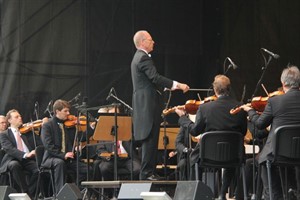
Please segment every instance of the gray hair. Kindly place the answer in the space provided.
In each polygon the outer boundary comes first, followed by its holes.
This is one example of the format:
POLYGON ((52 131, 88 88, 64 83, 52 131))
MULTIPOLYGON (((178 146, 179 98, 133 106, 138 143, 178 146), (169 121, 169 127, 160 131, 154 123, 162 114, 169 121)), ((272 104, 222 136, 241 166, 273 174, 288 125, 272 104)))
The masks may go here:
POLYGON ((291 88, 293 87, 298 88, 299 86, 300 78, 300 74, 299 70, 297 66, 291 66, 286 68, 282 71, 281 78, 281 82, 286 86, 291 88))
POLYGON ((133 38, 133 42, 134 42, 136 48, 139 48, 140 47, 140 43, 144 40, 146 39, 145 34, 146 33, 148 32, 144 30, 139 30, 141 31, 136 32, 133 38))

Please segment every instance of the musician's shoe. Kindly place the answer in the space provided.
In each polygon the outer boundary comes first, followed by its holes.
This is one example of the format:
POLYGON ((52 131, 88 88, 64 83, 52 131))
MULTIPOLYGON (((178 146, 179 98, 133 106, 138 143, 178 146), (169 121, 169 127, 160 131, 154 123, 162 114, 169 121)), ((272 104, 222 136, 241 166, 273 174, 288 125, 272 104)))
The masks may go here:
POLYGON ((146 178, 146 180, 153 181, 163 180, 165 178, 158 176, 160 175, 154 174, 152 174, 152 175, 146 178))

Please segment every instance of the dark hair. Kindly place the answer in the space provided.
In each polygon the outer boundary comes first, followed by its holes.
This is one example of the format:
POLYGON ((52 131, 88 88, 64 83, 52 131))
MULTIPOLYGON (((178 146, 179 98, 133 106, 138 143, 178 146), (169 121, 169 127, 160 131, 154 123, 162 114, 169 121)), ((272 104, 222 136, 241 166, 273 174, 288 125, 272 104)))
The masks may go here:
POLYGON ((54 114, 56 114, 56 110, 59 110, 60 111, 64 108, 69 108, 70 110, 71 106, 68 102, 64 100, 59 99, 55 101, 53 105, 53 110, 54 114))

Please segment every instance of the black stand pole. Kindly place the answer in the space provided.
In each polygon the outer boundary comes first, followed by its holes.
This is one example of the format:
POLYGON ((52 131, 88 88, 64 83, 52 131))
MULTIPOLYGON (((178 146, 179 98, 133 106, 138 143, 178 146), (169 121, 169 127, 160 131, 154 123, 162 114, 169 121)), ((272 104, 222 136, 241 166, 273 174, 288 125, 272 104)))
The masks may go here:
POLYGON ((169 139, 166 133, 166 118, 167 117, 163 116, 164 133, 163 139, 164 151, 164 175, 166 181, 167 179, 167 146, 169 143, 169 139))
MULTIPOLYGON (((254 125, 253 142, 252 141, 253 148, 252 146, 253 151, 253 155, 252 153, 253 159, 253 175, 252 180, 253 178, 253 193, 251 197, 251 200, 255 200, 257 199, 256 194, 256 190, 255 185, 256 187, 255 180, 255 144, 256 132, 255 123, 254 125)), ((260 78, 256 86, 251 99, 254 97, 260 85, 261 84, 264 77, 266 71, 269 64, 272 59, 272 56, 269 56, 268 61, 266 62, 264 67, 262 67, 262 73, 260 78)), ((264 56, 264 60, 266 61, 265 58, 264 56)))
MULTIPOLYGON (((89 115, 87 106, 86 101, 83 101, 81 106, 77 106, 78 112, 77 124, 76 131, 76 143, 78 148, 78 152, 79 152, 80 142, 78 136, 78 131, 80 128, 80 115, 84 113, 86 117, 86 128, 85 132, 86 142, 86 149, 87 167, 87 176, 86 180, 89 181, 89 169, 90 163, 88 146, 89 146, 88 128, 89 124, 89 119, 88 117, 89 115)), ((76 170, 77 176, 76 180, 77 182, 78 187, 79 185, 79 153, 77 153, 76 156, 77 172, 76 170)), ((83 130, 82 135, 84 132, 83 130)))
POLYGON ((114 153, 115 151, 114 156, 114 179, 115 181, 118 180, 118 167, 117 163, 118 151, 117 147, 118 137, 118 129, 117 124, 118 126, 117 117, 117 110, 119 106, 119 104, 114 104, 114 111, 115 109, 114 116, 114 124, 115 122, 114 129, 114 153))
MULTIPOLYGON (((133 164, 134 154, 133 147, 134 135, 133 130, 132 128, 131 135, 130 151, 131 161, 131 180, 133 180, 133 164)), ((132 111, 133 111, 132 107, 131 107, 123 101, 116 96, 114 94, 110 93, 109 97, 112 97, 123 105, 125 106, 128 111, 130 116, 132 117, 132 111)))

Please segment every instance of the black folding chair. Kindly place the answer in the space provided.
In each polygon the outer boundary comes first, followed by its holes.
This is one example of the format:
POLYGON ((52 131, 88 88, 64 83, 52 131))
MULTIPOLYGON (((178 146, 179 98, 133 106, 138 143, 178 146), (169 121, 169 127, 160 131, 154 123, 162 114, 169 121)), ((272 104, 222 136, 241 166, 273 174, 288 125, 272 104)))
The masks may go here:
POLYGON ((37 167, 39 172, 38 177, 36 191, 35 195, 35 199, 38 199, 38 196, 40 189, 43 196, 44 197, 45 197, 44 188, 40 186, 44 186, 44 184, 41 184, 41 180, 44 180, 40 178, 43 176, 41 175, 48 174, 51 182, 52 192, 54 196, 54 200, 56 197, 55 187, 54 183, 52 170, 49 168, 42 167, 41 164, 43 159, 44 151, 44 146, 39 146, 35 148, 36 158, 37 167))
POLYGON ((284 199, 287 199, 287 190, 288 192, 287 183, 287 167, 293 167, 300 166, 300 125, 284 125, 275 129, 273 139, 272 137, 273 147, 273 152, 274 158, 266 161, 268 179, 270 199, 271 200, 273 199, 272 187, 271 166, 278 166, 279 168, 280 177, 282 190, 284 199), (281 167, 285 167, 285 180, 283 180, 282 174, 281 167))
MULTIPOLYGON (((244 159, 245 152, 244 151, 244 137, 241 133, 233 131, 212 131, 202 134, 200 140, 200 154, 198 163, 200 168, 211 168, 216 169, 229 168, 233 168, 240 169, 240 172, 242 172, 243 187, 244 197, 245 200, 247 199, 246 182, 245 178, 244 159)), ((198 178, 198 167, 196 164, 196 175, 198 178)))

